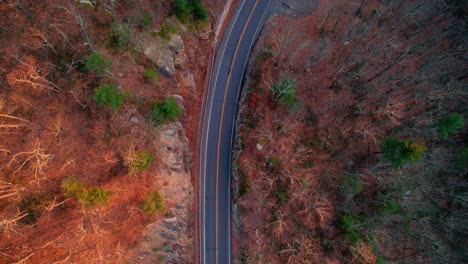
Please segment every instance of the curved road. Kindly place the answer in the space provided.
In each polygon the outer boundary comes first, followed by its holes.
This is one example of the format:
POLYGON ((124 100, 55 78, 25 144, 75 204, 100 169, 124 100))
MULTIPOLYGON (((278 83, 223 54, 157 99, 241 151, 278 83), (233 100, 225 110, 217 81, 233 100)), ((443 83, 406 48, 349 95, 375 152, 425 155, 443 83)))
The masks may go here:
POLYGON ((214 66, 211 73, 203 123, 203 129, 201 142, 200 165, 200 244, 200 263, 209 264, 213 263, 220 264, 231 263, 231 157, 234 123, 238 100, 246 65, 252 48, 262 26, 267 12, 272 0, 238 0, 236 10, 232 16, 218 47, 214 66))

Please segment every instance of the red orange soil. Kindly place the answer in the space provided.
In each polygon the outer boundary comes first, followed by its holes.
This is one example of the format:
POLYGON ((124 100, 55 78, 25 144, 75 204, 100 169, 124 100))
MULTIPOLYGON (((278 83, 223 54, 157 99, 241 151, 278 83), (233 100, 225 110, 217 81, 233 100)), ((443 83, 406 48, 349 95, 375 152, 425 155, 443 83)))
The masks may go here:
MULTIPOLYGON (((438 93, 431 82, 421 85, 421 81, 413 78, 421 70, 422 56, 405 52, 429 34, 421 34, 409 40, 406 34, 394 31, 398 25, 403 32, 410 31, 403 22, 387 25, 373 16, 382 10, 394 10, 379 1, 350 2, 346 1, 320 1, 312 15, 301 17, 277 15, 268 20, 258 42, 249 67, 238 131, 241 152, 238 161, 238 181, 234 183, 240 196, 235 198, 239 216, 237 244, 239 248, 236 261, 254 263, 375 263, 378 254, 390 259, 410 259, 418 254, 426 254, 420 249, 403 250, 408 244, 392 244, 391 239, 378 237, 381 248, 373 249, 370 241, 349 245, 349 235, 340 223, 340 217, 353 209, 366 217, 379 213, 375 195, 388 190, 379 175, 399 175, 397 171, 375 162, 380 158, 379 147, 384 136, 396 134, 402 138, 414 136, 416 129, 421 138, 417 142, 426 143, 434 139, 430 132, 420 132, 423 128, 430 131, 430 116, 424 114, 438 104, 429 96, 422 96, 423 93, 438 93), (270 85, 284 79, 295 80, 296 105, 291 108, 273 101, 270 85), (363 184, 358 202, 353 200, 353 195, 343 195, 339 186, 346 175, 358 175, 363 184), (404 120, 413 120, 415 129, 404 125, 404 120), (386 171, 376 176, 379 166, 385 167, 386 171), (395 252, 397 247, 401 257, 382 251, 395 252), (393 36, 391 44, 387 44, 389 36, 393 36)), ((392 224, 379 226, 379 231, 385 233, 400 232, 392 224)), ((417 174, 421 167, 416 165, 405 170, 408 175, 417 174)), ((430 47, 442 52, 447 42, 441 41, 430 47)), ((455 97, 456 104, 460 108, 461 97, 455 97)), ((435 74, 428 69, 427 75, 435 74)), ((396 21, 400 17, 392 14, 396 21)))
MULTIPOLYGON (((17 119, 2 116, 0 126, 0 164, 1 190, 10 196, 0 199, 1 229, 0 262, 49 263, 58 261, 82 263, 123 263, 130 260, 136 263, 134 247, 143 240, 148 225, 165 217, 163 213, 149 214, 140 209, 139 205, 149 191, 165 189, 170 181, 165 181, 164 165, 165 155, 157 141, 158 129, 148 123, 151 102, 176 93, 184 98, 184 110, 180 119, 190 143, 188 152, 195 153, 197 127, 212 39, 200 40, 196 31, 182 34, 188 59, 185 68, 178 70, 175 78, 160 76, 154 84, 144 81, 143 70, 154 65, 140 53, 122 52, 106 48, 112 17, 101 5, 95 10, 73 2, 42 1, 40 5, 32 1, 20 1, 18 5, 4 1, 0 7, 0 113, 17 119), (84 207, 74 198, 65 199, 61 192, 61 180, 73 174, 89 186, 98 186, 111 192, 110 200, 103 206, 84 207), (82 16, 86 23, 86 29, 97 51, 113 61, 112 76, 97 76, 82 70, 83 58, 90 53, 89 47, 85 46, 82 33, 73 14, 82 16), (123 107, 117 111, 101 107, 93 100, 95 87, 106 83, 115 83, 126 96, 123 107), (131 144, 137 149, 149 151, 154 157, 151 166, 133 176, 128 175, 128 168, 123 159, 131 144), (27 198, 37 194, 45 194, 36 209, 41 212, 30 226, 14 219, 19 216, 18 205, 27 198), (31 68, 44 78, 37 86, 17 80, 31 80, 31 68), (182 84, 188 74, 194 74, 195 87, 182 84), (34 167, 36 159, 42 162, 42 167, 34 167)), ((151 1, 119 1, 117 8, 117 21, 127 19, 137 24, 144 13, 152 13, 154 18, 147 28, 135 26, 135 35, 159 28, 172 7, 170 1, 156 5, 151 1)), ((166 214, 179 205, 172 201, 177 197, 166 197, 166 214)), ((187 235, 193 243, 195 223, 191 222, 187 235)), ((190 257, 180 261, 193 262, 194 253, 189 244, 190 257)), ((155 249, 154 258, 165 256, 155 249)), ((183 167, 187 168, 191 165, 189 159, 183 167)), ((192 184, 197 183, 192 174, 192 184)))

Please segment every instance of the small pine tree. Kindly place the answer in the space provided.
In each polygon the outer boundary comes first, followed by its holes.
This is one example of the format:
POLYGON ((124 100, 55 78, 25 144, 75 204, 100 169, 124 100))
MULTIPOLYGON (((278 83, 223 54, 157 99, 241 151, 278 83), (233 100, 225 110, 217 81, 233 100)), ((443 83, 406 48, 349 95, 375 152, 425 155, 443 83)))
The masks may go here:
POLYGON ((273 98, 276 103, 279 103, 292 107, 296 101, 295 94, 295 90, 296 80, 282 79, 270 86, 270 90, 271 90, 273 94, 273 98))
POLYGON ((99 75, 103 74, 112 67, 112 61, 109 59, 97 53, 93 53, 87 57, 86 56, 84 69, 88 71, 92 71, 99 75))
POLYGON ((140 203, 140 208, 145 211, 149 213, 161 212, 165 210, 164 198, 163 197, 159 192, 155 191, 154 191, 150 193, 149 193, 145 199, 140 203))
POLYGON ((116 87, 115 85, 111 84, 109 85, 102 85, 97 89, 95 93, 94 98, 101 106, 109 106, 115 110, 119 109, 122 105, 123 104, 124 94, 117 92, 116 87))
POLYGON ((382 147, 383 157, 387 160, 391 162, 394 167, 401 167, 404 163, 409 162, 415 162, 420 160, 423 156, 427 149, 424 145, 415 143, 411 140, 407 140, 403 141, 395 138, 386 138, 382 147))
POLYGON ((440 138, 444 139, 448 139, 449 136, 453 135, 460 129, 464 127, 464 118, 463 114, 459 113, 451 113, 446 116, 438 120, 437 125, 438 130, 440 138))
POLYGON ((191 14, 192 10, 189 0, 175 0, 174 5, 174 10, 178 18, 181 19, 185 17, 190 14, 191 14))
POLYGON ((181 112, 181 108, 180 107, 172 97, 167 97, 169 98, 166 98, 165 102, 160 102, 154 103, 152 107, 152 111, 150 117, 150 121, 154 124, 162 124, 168 120, 174 120, 178 117, 181 112))
POLYGON ((362 192, 363 186, 363 184, 359 178, 359 177, 351 175, 349 175, 344 177, 339 186, 342 191, 344 195, 346 195, 350 194, 354 196, 362 192))
POLYGON ((62 190, 64 197, 69 198, 77 198, 83 205, 88 206, 92 206, 92 205, 105 203, 108 199, 110 195, 110 191, 106 191, 100 187, 85 187, 83 183, 75 176, 69 176, 63 180, 61 184, 62 190))
POLYGON ((83 184, 77 177, 72 175, 62 180, 61 186, 63 195, 67 198, 75 197, 79 195, 78 194, 82 193, 85 188, 83 184))
POLYGON ((143 169, 145 169, 149 167, 153 159, 153 155, 149 152, 144 150, 136 151, 135 150, 134 146, 132 145, 127 152, 125 156, 125 161, 126 161, 128 165, 129 173, 132 175, 143 169))
POLYGON ((111 46, 122 50, 131 50, 133 47, 133 33, 131 28, 129 24, 127 23, 114 23, 112 26, 111 42, 111 46))
POLYGON ((145 79, 149 82, 152 82, 157 79, 158 75, 158 72, 154 69, 150 68, 146 68, 148 69, 145 69, 143 74, 145 79))
POLYGON ((204 21, 209 17, 205 8, 202 0, 193 0, 193 13, 198 21, 204 21))
POLYGON ((180 20, 185 20, 188 16, 193 15, 194 19, 197 21, 206 21, 208 17, 208 14, 202 0, 175 0, 174 5, 174 9, 175 13, 180 20))

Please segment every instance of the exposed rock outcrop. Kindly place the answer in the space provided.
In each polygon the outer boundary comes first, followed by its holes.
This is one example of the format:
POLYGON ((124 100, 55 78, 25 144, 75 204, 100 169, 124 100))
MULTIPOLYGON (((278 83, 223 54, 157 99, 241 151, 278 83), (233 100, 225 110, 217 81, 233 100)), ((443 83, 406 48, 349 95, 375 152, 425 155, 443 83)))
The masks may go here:
POLYGON ((194 198, 193 187, 191 183, 189 167, 188 141, 185 135, 182 125, 178 122, 174 122, 160 127, 160 131, 154 144, 163 152, 158 157, 161 161, 161 166, 157 185, 161 186, 160 191, 165 198, 166 205, 170 210, 171 216, 148 225, 145 238, 137 247, 137 251, 136 258, 139 263, 154 263, 164 258, 164 263, 184 263, 191 255, 193 251, 193 240, 188 231, 188 225, 189 221, 192 216, 191 209, 192 203, 194 198))
POLYGON ((143 40, 143 47, 142 49, 145 56, 152 61, 157 64, 161 72, 166 75, 172 78, 175 74, 176 66, 180 68, 184 67, 187 57, 185 51, 185 47, 181 36, 177 34, 169 33, 170 38, 169 42, 158 37, 151 37, 147 39, 143 40))

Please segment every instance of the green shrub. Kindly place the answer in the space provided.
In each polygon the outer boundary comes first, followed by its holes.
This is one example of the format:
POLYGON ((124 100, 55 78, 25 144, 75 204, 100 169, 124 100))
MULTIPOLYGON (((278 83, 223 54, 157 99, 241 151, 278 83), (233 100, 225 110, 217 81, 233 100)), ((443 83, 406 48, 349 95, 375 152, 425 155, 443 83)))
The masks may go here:
POLYGON ((288 198, 285 192, 279 191, 274 193, 276 194, 275 195, 279 202, 282 202, 288 200, 288 198))
POLYGON ((19 222, 23 224, 28 225, 35 224, 42 213, 44 209, 43 203, 49 196, 45 193, 32 193, 27 195, 19 202, 18 207, 19 211, 23 213, 27 213, 26 217, 21 218, 19 222))
POLYGON ((100 187, 91 187, 89 188, 85 188, 82 192, 78 194, 77 198, 79 199, 81 203, 87 206, 89 206, 97 204, 101 204, 105 203, 108 199, 110 194, 110 192, 106 191, 100 187))
POLYGON ((140 151, 136 151, 135 152, 133 148, 130 148, 125 158, 128 164, 130 174, 134 174, 140 170, 148 168, 153 158, 152 154, 150 152, 142 150, 140 151))
POLYGON ((389 194, 384 196, 380 197, 379 201, 381 205, 380 206, 380 212, 385 213, 395 213, 399 211, 400 209, 400 207, 389 194))
POLYGON ((186 18, 190 15, 192 15, 196 21, 206 21, 208 17, 208 15, 205 7, 202 0, 175 0, 174 5, 174 9, 175 13, 180 20, 186 20, 186 18))
POLYGON ((354 229, 356 227, 357 223, 356 219, 353 216, 349 215, 343 215, 342 217, 341 215, 339 222, 341 227, 348 230, 350 229, 354 229))
POLYGON ((353 176, 349 175, 344 177, 339 186, 341 190, 342 190, 344 194, 352 194, 353 196, 358 194, 362 192, 363 185, 360 179, 356 176, 353 176))
POLYGON ((157 33, 160 38, 166 40, 166 41, 170 41, 171 40, 170 33, 177 33, 177 28, 173 26, 167 24, 163 24, 157 33))
POLYGON ((152 107, 152 111, 150 115, 150 122, 157 125, 165 123, 168 120, 174 120, 180 115, 181 111, 181 110, 180 106, 176 103, 174 98, 170 97, 166 98, 165 102, 158 102, 153 104, 152 107))
POLYGON ((192 10, 190 3, 190 0, 175 0, 174 3, 174 10, 176 14, 179 19, 183 18, 190 14, 191 14, 192 10))
POLYGON ((193 12, 194 17, 195 15, 196 20, 201 21, 206 21, 208 17, 208 14, 206 9, 204 5, 202 0, 192 0, 193 12))
POLYGON ((153 17, 151 13, 146 13, 142 16, 141 21, 141 25, 142 27, 146 27, 150 26, 153 22, 153 17))
POLYGON ((67 198, 77 198, 83 205, 87 206, 91 206, 97 204, 101 204, 107 201, 110 195, 110 192, 106 191, 100 187, 85 187, 83 183, 75 176, 69 176, 63 180, 61 184, 62 190, 63 195, 67 198))
POLYGON ((275 83, 270 86, 270 90, 272 91, 273 95, 274 102, 283 104, 289 107, 293 107, 295 105, 296 101, 295 94, 295 90, 296 80, 282 79, 275 83))
POLYGON ((280 161, 276 158, 271 156, 270 155, 267 159, 266 163, 267 167, 272 167, 276 166, 279 162, 280 161))
MULTIPOLYGON (((377 264, 383 264, 387 263, 384 257, 382 256, 377 256, 376 263, 377 264)), ((376 10, 373 10, 373 14, 374 12, 376 10)))
POLYGON ((145 79, 150 82, 151 82, 157 79, 158 75, 158 72, 154 69, 150 68, 146 68, 148 69, 145 69, 143 74, 145 79))
POLYGON ((402 141, 398 139, 394 138, 386 138, 382 147, 383 157, 387 160, 391 162, 394 167, 400 167, 406 162, 415 162, 420 160, 423 156, 427 149, 424 145, 415 143, 411 140, 402 141))
POLYGON ((259 62, 262 62, 268 59, 269 58, 273 57, 274 54, 272 50, 267 48, 262 48, 257 54, 257 60, 259 60, 259 62))
POLYGON ((100 86, 99 87, 95 93, 94 98, 100 105, 104 107, 109 106, 115 110, 119 109, 122 105, 123 104, 124 94, 117 92, 116 87, 114 84, 105 84, 100 86))
POLYGON ((358 242, 362 240, 362 239, 359 233, 359 223, 353 216, 349 215, 344 215, 340 217, 339 222, 340 227, 341 227, 346 230, 346 232, 345 236, 349 239, 352 244, 356 244, 358 242))
POLYGON ((464 127, 464 118, 463 114, 459 113, 451 113, 446 116, 446 117, 438 119, 437 126, 440 138, 444 139, 448 139, 448 137, 455 134, 456 132, 464 127))
POLYGON ((162 212, 165 210, 164 198, 163 197, 159 192, 155 191, 154 191, 150 193, 149 193, 145 199, 140 203, 140 208, 145 211, 149 213, 162 212))
POLYGON ((109 59, 97 53, 92 53, 91 55, 87 56, 85 60, 85 64, 84 68, 89 71, 92 71, 99 75, 102 75, 112 67, 112 61, 109 59))
POLYGON ((455 155, 455 160, 457 167, 464 168, 468 167, 468 148, 465 148, 459 152, 455 155))
POLYGON ((62 180, 61 186, 63 195, 67 198, 77 197, 79 194, 83 192, 85 188, 83 184, 76 176, 72 175, 62 180))
POLYGON ((173 216, 171 212, 165 212, 164 215, 165 218, 169 218, 173 217, 173 216))
POLYGON ((124 50, 131 50, 133 47, 133 32, 128 23, 113 23, 112 28, 111 41, 111 45, 112 47, 124 50))

